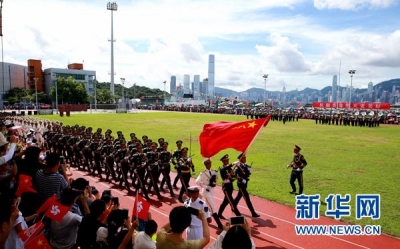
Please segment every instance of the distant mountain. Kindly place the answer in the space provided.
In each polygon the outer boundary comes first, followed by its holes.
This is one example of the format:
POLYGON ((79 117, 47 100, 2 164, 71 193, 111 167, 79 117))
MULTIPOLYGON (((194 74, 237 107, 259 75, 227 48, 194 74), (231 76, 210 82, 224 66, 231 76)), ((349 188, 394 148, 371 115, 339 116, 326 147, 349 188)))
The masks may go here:
MULTIPOLYGON (((221 97, 232 98, 240 95, 240 93, 246 92, 250 96, 258 96, 262 98, 265 90, 261 88, 251 88, 242 92, 239 92, 223 88, 215 87, 215 91, 216 95, 221 97)), ((310 95, 316 92, 318 95, 325 96, 332 91, 332 86, 326 86, 320 90, 311 88, 306 88, 299 91, 295 90, 288 91, 287 94, 293 94, 297 92, 297 94, 310 95)), ((374 89, 380 89, 384 91, 392 92, 394 85, 398 89, 400 89, 400 78, 398 79, 393 79, 379 83, 374 85, 374 89)), ((281 93, 281 91, 267 91, 268 96, 275 95, 273 94, 281 93)), ((359 93, 362 93, 368 90, 365 88, 360 89, 356 88, 354 90, 359 93)), ((341 86, 340 89, 346 88, 341 86)))

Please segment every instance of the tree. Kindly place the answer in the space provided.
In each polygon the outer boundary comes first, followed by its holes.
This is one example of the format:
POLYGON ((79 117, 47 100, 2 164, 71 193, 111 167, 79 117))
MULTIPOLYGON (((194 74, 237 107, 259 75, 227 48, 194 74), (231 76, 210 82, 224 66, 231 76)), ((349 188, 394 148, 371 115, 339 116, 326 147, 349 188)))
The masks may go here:
POLYGON ((29 94, 29 90, 27 89, 16 87, 11 89, 5 94, 5 99, 11 104, 22 102, 24 101, 24 98, 27 98, 29 94))
MULTIPOLYGON (((89 100, 87 92, 86 91, 84 83, 80 82, 75 82, 72 77, 73 76, 71 76, 66 79, 61 77, 57 77, 57 96, 58 104, 73 103, 85 103, 89 100)), ((52 87, 50 91, 50 95, 55 102, 56 98, 56 86, 52 87)))

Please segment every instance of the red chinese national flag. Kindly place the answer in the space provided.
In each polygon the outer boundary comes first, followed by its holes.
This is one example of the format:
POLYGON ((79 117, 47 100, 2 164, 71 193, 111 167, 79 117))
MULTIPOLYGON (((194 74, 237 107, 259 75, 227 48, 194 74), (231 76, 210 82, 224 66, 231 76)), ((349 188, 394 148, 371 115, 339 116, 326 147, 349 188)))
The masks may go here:
POLYGON ((40 221, 39 221, 26 229, 18 233, 19 238, 20 237, 24 244, 28 244, 32 239, 36 237, 38 233, 42 231, 44 227, 44 224, 40 221))
POLYGON ((25 249, 50 249, 52 248, 47 241, 44 235, 44 233, 41 233, 40 235, 35 238, 30 242, 27 244, 25 244, 25 249))
POLYGON ((29 192, 37 193, 36 192, 36 190, 32 188, 32 179, 30 176, 21 174, 19 177, 18 189, 17 190, 15 194, 16 196, 20 197, 22 193, 29 192))
POLYGON ((44 215, 49 218, 55 220, 59 222, 61 222, 64 216, 66 215, 70 208, 65 206, 61 204, 57 201, 52 201, 54 202, 50 204, 47 210, 44 215))
POLYGON ((135 203, 133 209, 133 216, 135 216, 140 219, 147 220, 150 207, 150 203, 143 199, 142 196, 138 195, 136 195, 136 198, 135 203))
POLYGON ((54 202, 56 201, 57 197, 58 196, 54 195, 50 197, 49 197, 36 212, 37 213, 41 213, 47 210, 50 205, 54 202))
POLYGON ((245 152, 251 144, 257 135, 261 130, 261 128, 267 125, 270 119, 270 116, 262 119, 250 120, 242 122, 218 122, 209 124, 205 124, 199 138, 200 142, 201 152, 202 157, 211 157, 213 156, 222 150, 229 148, 235 149, 241 152, 245 152))

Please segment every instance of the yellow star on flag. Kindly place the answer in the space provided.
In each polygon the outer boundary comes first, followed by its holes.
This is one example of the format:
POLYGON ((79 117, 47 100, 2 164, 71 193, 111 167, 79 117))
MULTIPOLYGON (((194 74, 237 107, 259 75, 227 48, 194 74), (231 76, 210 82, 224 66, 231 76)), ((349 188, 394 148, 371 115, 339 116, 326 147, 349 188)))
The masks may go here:
POLYGON ((251 122, 253 123, 248 123, 248 128, 251 128, 249 127, 254 128, 255 128, 256 124, 257 125, 255 121, 251 122))
POLYGON ((43 245, 43 241, 39 239, 37 243, 39 246, 43 245))

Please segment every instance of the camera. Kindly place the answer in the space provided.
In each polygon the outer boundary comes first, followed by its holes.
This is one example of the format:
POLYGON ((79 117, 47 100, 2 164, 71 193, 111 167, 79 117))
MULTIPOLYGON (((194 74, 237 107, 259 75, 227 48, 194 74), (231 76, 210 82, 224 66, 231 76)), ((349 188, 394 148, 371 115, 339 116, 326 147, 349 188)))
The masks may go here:
POLYGON ((245 220, 244 222, 244 216, 238 216, 234 217, 231 217, 230 220, 230 224, 233 225, 240 225, 244 224, 245 220))
POLYGON ((190 211, 191 214, 195 216, 198 216, 199 214, 199 210, 195 208, 191 207, 187 207, 190 211))

